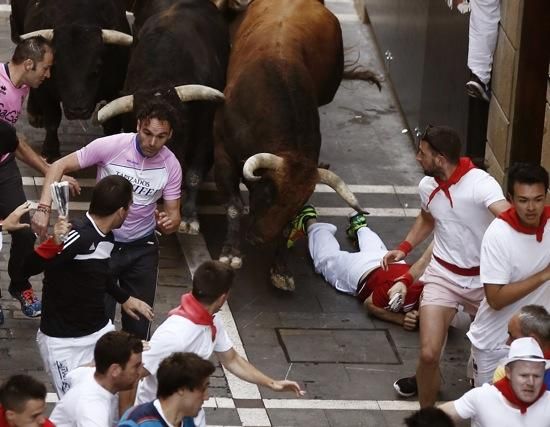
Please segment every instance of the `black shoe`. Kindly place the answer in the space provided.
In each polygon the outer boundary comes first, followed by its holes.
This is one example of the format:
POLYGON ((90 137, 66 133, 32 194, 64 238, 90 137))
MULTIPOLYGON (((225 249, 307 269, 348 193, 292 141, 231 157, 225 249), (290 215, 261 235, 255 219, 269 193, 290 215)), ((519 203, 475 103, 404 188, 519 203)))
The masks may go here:
POLYGON ((410 377, 406 377, 398 379, 393 385, 394 388, 399 395, 403 397, 412 397, 418 394, 418 390, 417 385, 416 376, 412 376, 410 377))
POLYGON ((490 91, 489 86, 481 82, 481 81, 476 75, 472 73, 471 78, 466 84, 466 92, 468 96, 484 100, 489 103, 491 95, 490 91))

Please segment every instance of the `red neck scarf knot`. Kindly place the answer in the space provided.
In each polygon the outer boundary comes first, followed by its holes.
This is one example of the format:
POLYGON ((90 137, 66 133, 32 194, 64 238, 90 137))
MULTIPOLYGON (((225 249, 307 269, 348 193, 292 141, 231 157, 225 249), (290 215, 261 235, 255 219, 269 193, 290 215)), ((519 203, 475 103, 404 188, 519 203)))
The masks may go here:
POLYGON ((525 226, 521 223, 516 211, 514 207, 512 207, 506 211, 500 214, 498 218, 508 223, 512 228, 521 233, 532 235, 536 235, 537 242, 541 242, 543 237, 544 229, 548 219, 550 218, 550 206, 546 206, 541 216, 539 224, 537 227, 533 227, 525 226))
POLYGON ((432 200, 437 193, 441 190, 449 200, 452 208, 453 206, 453 202, 450 194, 449 187, 459 182, 462 177, 468 172, 472 169, 475 169, 476 167, 468 157, 460 157, 458 164, 451 176, 447 180, 443 180, 439 178, 435 178, 438 185, 432 192, 429 197, 427 205, 429 205, 432 200))
POLYGON ((509 402, 516 406, 520 409, 521 414, 525 414, 529 406, 533 405, 546 391, 546 385, 543 383, 536 399, 532 403, 527 403, 519 399, 513 390, 510 383, 509 378, 505 377, 493 384, 503 395, 509 402))
POLYGON ((201 325, 210 326, 212 335, 212 341, 214 341, 216 336, 216 328, 214 324, 214 318, 194 296, 190 293, 182 294, 180 305, 169 312, 168 315, 177 315, 186 318, 196 324, 201 325))

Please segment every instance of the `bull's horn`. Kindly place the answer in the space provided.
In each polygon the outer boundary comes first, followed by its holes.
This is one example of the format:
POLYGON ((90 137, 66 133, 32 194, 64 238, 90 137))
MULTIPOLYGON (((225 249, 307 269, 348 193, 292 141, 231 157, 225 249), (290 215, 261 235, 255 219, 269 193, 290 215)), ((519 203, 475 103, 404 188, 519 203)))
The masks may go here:
POLYGON ((367 213, 359 204, 355 196, 351 191, 343 180, 339 176, 332 172, 326 169, 318 168, 319 182, 327 185, 333 189, 347 204, 353 208, 358 212, 367 213))
POLYGON ((41 36, 50 41, 53 41, 54 31, 53 29, 43 29, 20 35, 20 39, 23 40, 27 39, 32 37, 41 36))
POLYGON ((276 155, 269 153, 258 153, 248 158, 245 163, 243 167, 243 174, 245 178, 249 181, 257 181, 261 179, 261 177, 254 175, 255 170, 262 168, 271 169, 277 169, 282 167, 284 163, 284 159, 276 155))
POLYGON ((129 95, 120 97, 110 102, 98 111, 97 117, 98 123, 103 123, 109 119, 118 115, 126 113, 133 111, 133 95, 129 95))
POLYGON ((133 37, 130 35, 119 31, 106 29, 102 29, 102 35, 103 43, 107 44, 111 44, 125 46, 131 46, 133 42, 133 37))
POLYGON ((216 6, 218 9, 223 10, 225 7, 227 3, 227 0, 211 0, 216 6))
POLYGON ((183 85, 174 87, 175 91, 182 102, 193 101, 224 101, 224 97, 223 93, 216 89, 207 86, 194 84, 187 85, 183 85))

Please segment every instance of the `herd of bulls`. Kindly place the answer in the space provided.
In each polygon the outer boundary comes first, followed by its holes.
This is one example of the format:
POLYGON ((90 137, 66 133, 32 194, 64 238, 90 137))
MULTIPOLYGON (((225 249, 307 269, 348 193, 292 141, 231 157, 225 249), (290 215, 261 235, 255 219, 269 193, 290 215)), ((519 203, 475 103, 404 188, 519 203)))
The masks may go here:
POLYGON ((106 134, 135 130, 134 108, 149 97, 159 96, 178 113, 170 147, 180 161, 185 172, 185 201, 182 207, 182 232, 199 232, 196 202, 199 185, 214 161, 216 184, 226 203, 228 229, 220 260, 236 268, 241 267, 240 234, 243 205, 238 184, 243 180, 250 193, 250 228, 246 238, 253 242, 278 241, 278 250, 271 272, 271 281, 278 289, 293 290, 294 282, 285 262, 286 235, 289 223, 311 195, 317 183, 329 184, 353 209, 362 210, 356 199, 338 175, 317 166, 321 144, 318 107, 332 101, 344 74, 344 60, 341 28, 337 18, 318 0, 133 0, 12 0, 11 31, 13 42, 39 33, 52 41, 56 54, 51 79, 30 93, 27 109, 31 125, 47 129, 42 154, 49 159, 59 157, 58 129, 61 118, 61 105, 66 119, 89 119, 99 101, 109 102, 97 114, 106 134), (134 12, 134 26, 131 32, 126 16, 127 8, 134 12))

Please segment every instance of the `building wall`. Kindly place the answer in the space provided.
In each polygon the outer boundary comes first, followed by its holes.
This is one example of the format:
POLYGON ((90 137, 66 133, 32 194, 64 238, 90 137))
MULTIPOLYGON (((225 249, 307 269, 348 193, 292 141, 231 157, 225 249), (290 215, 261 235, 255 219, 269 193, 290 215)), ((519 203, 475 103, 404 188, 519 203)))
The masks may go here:
POLYGON ((499 28, 498 41, 493 63, 492 90, 493 94, 490 103, 486 151, 486 159, 490 167, 489 171, 503 184, 507 166, 517 161, 541 163, 550 171, 549 98, 548 78, 549 74, 549 56, 548 41, 550 37, 550 3, 546 0, 501 0, 501 21, 499 28))
MULTIPOLYGON (((546 108, 544 126, 543 144, 542 151, 542 157, 541 164, 550 172, 550 77, 547 82, 546 101, 546 108)), ((550 66, 547 74, 550 76, 550 66)))
POLYGON ((515 88, 517 81, 518 60, 521 35, 521 26, 523 11, 523 0, 501 0, 501 18, 497 46, 494 56, 492 82, 492 95, 490 104, 487 136, 486 159, 489 165, 489 171, 499 182, 503 183, 506 168, 509 163, 511 141, 512 135, 510 123, 513 123, 515 88))

